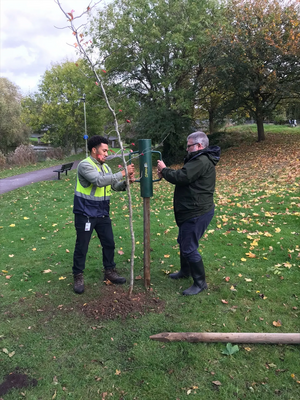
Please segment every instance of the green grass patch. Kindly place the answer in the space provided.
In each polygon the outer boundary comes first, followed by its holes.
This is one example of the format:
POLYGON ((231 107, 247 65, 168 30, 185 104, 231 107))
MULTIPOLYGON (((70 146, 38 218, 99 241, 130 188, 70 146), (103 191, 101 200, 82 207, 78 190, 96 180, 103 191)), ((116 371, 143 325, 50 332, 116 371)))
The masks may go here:
MULTIPOLYGON (((72 208, 76 171, 71 171, 65 179, 38 183, 1 195, 0 225, 1 245, 0 300, 1 321, 0 330, 0 385, 6 375, 17 370, 37 380, 37 386, 11 390, 4 396, 5 400, 22 398, 35 399, 55 398, 60 399, 187 399, 191 397, 207 399, 298 399, 300 386, 299 345, 238 344, 239 351, 226 356, 226 343, 162 343, 149 340, 149 336, 161 332, 299 332, 300 214, 298 135, 293 135, 294 151, 284 136, 272 136, 263 144, 245 144, 224 153, 217 169, 216 215, 198 246, 206 267, 209 290, 196 296, 182 297, 182 291, 191 285, 191 280, 172 281, 167 274, 179 268, 177 231, 172 208, 173 186, 164 181, 154 184, 154 195, 151 199, 151 296, 165 304, 161 313, 153 312, 108 320, 90 318, 81 310, 104 295, 104 287, 99 242, 95 233, 90 244, 85 273, 86 291, 80 296, 73 294, 71 269, 75 238, 72 208)), ((121 274, 129 279, 131 245, 128 223, 128 207, 126 193, 112 193, 111 214, 115 237, 117 266, 121 274)), ((143 200, 140 196, 139 184, 133 184, 132 189, 136 249, 135 276, 143 275, 143 200)), ((143 280, 136 279, 134 293, 144 292, 143 280)), ((124 289, 114 285, 116 293, 124 289)), ((111 166, 116 170, 118 159, 111 166)))
MULTIPOLYGON (((217 132, 209 135, 210 143, 212 145, 219 145, 224 150, 233 147, 239 147, 245 145, 249 145, 254 144, 257 140, 257 124, 245 124, 241 125, 231 126, 226 128, 222 131, 217 132)), ((290 143, 290 139, 296 137, 297 139, 300 134, 300 126, 294 127, 271 124, 264 124, 265 135, 266 137, 266 142, 269 142, 271 137, 272 139, 274 135, 278 138, 281 138, 280 141, 282 144, 286 140, 290 143)))

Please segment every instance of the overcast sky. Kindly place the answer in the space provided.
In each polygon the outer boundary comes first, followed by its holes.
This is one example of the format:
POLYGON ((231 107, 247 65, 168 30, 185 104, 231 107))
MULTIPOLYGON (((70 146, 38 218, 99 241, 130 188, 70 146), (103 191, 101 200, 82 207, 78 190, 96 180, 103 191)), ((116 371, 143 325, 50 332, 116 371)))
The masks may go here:
MULTIPOLYGON (((7 78, 15 84, 19 86, 23 95, 29 94, 38 90, 37 86, 42 76, 48 68, 49 70, 52 64, 62 62, 67 59, 71 61, 76 59, 76 53, 74 48, 68 45, 74 43, 74 37, 70 29, 56 29, 55 26, 60 27, 69 26, 66 18, 54 0, 0 0, 0 76, 7 78)), ((61 5, 66 12, 75 11, 74 16, 79 15, 85 10, 89 4, 94 4, 98 1, 82 0, 60 0, 61 5)), ((103 5, 108 2, 103 0, 97 7, 103 5)))

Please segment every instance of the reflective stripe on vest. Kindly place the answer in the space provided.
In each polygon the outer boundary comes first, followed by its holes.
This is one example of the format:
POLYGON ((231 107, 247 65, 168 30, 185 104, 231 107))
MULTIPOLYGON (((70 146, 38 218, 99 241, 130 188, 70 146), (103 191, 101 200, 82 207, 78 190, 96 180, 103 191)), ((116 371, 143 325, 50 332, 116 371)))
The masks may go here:
MULTIPOLYGON (((76 196, 91 200, 103 201, 104 200, 110 200, 111 190, 111 184, 103 187, 99 187, 95 185, 91 184, 86 188, 81 185, 78 175, 77 176, 77 180, 75 190, 75 194, 76 196)), ((90 163, 99 172, 103 174, 110 174, 110 168, 105 164, 102 165, 101 168, 95 163, 94 164, 93 160, 89 157, 84 160, 90 163)))

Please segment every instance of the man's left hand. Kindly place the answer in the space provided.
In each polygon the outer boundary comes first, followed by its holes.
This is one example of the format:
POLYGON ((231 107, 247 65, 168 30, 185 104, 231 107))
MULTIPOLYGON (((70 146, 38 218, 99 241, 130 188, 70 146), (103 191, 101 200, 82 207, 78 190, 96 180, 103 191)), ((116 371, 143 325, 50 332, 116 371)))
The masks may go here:
POLYGON ((158 159, 157 164, 158 162, 157 169, 158 174, 160 174, 165 167, 166 169, 166 167, 165 163, 161 160, 159 160, 158 159))

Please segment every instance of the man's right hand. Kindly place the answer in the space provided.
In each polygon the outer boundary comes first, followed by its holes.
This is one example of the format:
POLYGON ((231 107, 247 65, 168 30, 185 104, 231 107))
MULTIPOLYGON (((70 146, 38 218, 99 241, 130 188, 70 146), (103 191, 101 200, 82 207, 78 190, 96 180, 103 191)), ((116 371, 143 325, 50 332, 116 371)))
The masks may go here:
MULTIPOLYGON (((134 164, 129 164, 127 167, 127 171, 129 176, 133 175, 135 171, 134 166, 134 164)), ((125 177, 125 170, 120 171, 122 172, 123 177, 125 177)))
POLYGON ((134 164, 129 164, 127 167, 127 171, 129 175, 135 174, 134 173, 135 171, 134 164))

